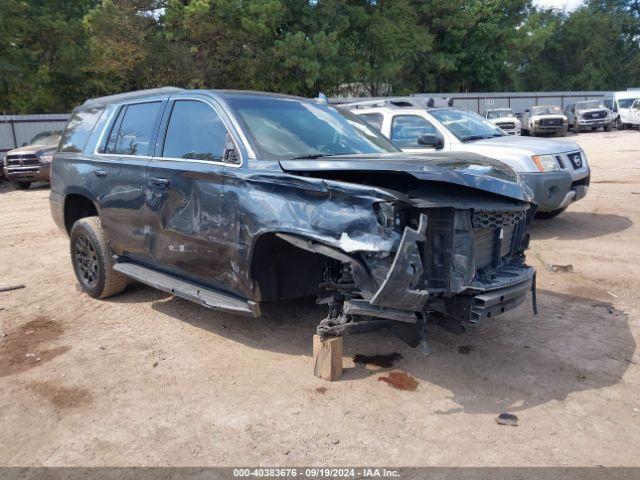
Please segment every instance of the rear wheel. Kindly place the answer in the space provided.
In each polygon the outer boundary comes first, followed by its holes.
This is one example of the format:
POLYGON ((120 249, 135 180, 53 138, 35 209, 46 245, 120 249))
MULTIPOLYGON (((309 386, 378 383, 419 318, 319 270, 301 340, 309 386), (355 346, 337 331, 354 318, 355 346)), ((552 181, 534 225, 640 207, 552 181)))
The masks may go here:
POLYGON ((29 189, 31 182, 29 181, 12 181, 11 183, 15 189, 22 190, 29 189))
POLYGON ((548 212, 537 212, 536 214, 536 218, 543 219, 550 219, 555 217, 559 215, 565 211, 566 207, 548 212))
POLYGON ((99 218, 94 216, 82 218, 74 223, 70 236, 70 250, 73 267, 79 283, 83 290, 93 298, 105 298, 120 293, 128 284, 128 278, 113 269, 112 253, 107 244, 99 218))

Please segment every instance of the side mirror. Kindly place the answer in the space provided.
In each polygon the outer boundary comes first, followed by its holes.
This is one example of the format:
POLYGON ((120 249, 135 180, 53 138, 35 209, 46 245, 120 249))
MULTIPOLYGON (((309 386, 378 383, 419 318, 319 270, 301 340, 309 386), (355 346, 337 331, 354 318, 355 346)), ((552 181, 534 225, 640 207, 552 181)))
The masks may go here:
POLYGON ((224 154, 223 158, 224 162, 233 163, 239 163, 239 158, 237 150, 234 142, 228 133, 225 138, 225 147, 224 154))
POLYGON ((430 147, 441 148, 443 145, 443 139, 436 135, 422 135, 417 138, 417 143, 422 146, 426 146, 430 147))

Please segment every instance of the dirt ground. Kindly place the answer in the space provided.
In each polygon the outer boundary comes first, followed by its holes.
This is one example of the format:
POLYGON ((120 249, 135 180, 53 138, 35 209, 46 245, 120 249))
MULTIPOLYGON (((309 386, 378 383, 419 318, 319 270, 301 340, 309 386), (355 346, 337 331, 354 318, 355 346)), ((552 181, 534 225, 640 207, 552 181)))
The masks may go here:
POLYGON ((434 328, 430 332, 433 355, 426 357, 383 331, 345 339, 345 373, 340 382, 328 383, 312 377, 311 336, 325 309, 299 301, 270 308, 262 320, 249 320, 217 313, 140 285, 133 285, 124 294, 105 301, 95 301, 77 290, 68 255, 68 238, 55 227, 49 212, 47 186, 18 192, 5 186, 0 189, 0 286, 24 283, 26 288, 0 294, 0 465, 25 466, 150 466, 251 465, 274 466, 330 465, 403 466, 432 465, 504 466, 575 465, 640 466, 640 356, 635 348, 640 336, 640 134, 637 130, 570 136, 585 148, 592 167, 592 185, 587 197, 556 219, 535 222, 529 260, 539 270, 539 315, 533 318, 530 304, 454 336, 434 328), (400 353, 403 357, 390 369, 353 364, 352 355, 400 353), (415 390, 397 390, 388 383, 391 372, 403 372, 416 380, 415 390), (519 416, 518 427, 498 425, 494 418, 504 411, 519 416), (573 265, 573 272, 550 271, 553 265, 573 265))

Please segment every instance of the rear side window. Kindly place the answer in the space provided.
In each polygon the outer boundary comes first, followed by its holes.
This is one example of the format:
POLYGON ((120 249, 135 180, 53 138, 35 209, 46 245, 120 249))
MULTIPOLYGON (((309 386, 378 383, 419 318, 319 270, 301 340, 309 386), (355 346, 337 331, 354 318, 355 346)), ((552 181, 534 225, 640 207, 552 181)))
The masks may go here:
POLYGON ((176 100, 174 104, 167 128, 162 157, 193 159, 216 161, 222 161, 224 153, 227 130, 217 112, 209 105, 201 101, 189 100, 176 100))
POLYGON ((58 151, 63 152, 82 152, 93 129, 104 110, 104 106, 84 109, 77 109, 73 111, 59 143, 58 151))
POLYGON ((133 104, 123 107, 120 111, 112 128, 105 151, 105 153, 125 155, 144 156, 149 154, 150 141, 153 134, 153 130, 159 111, 161 105, 161 101, 133 104))
POLYGON ((382 114, 376 113, 371 113, 367 114, 358 115, 365 121, 374 128, 379 131, 383 130, 382 129, 383 118, 382 114))
POLYGON ((398 115, 393 118, 391 133, 391 141, 397 146, 401 148, 411 148, 409 147, 425 148, 417 142, 418 137, 425 135, 436 135, 436 128, 427 120, 422 117, 415 115, 398 115))

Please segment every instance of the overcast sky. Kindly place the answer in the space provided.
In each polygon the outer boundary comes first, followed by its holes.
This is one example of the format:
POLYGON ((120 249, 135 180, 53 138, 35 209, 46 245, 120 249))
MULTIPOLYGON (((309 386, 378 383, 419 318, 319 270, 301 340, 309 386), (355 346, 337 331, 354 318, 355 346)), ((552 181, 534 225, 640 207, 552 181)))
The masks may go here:
POLYGON ((582 4, 584 0, 534 0, 534 4, 541 6, 561 9, 565 9, 569 11, 573 10, 582 4))

